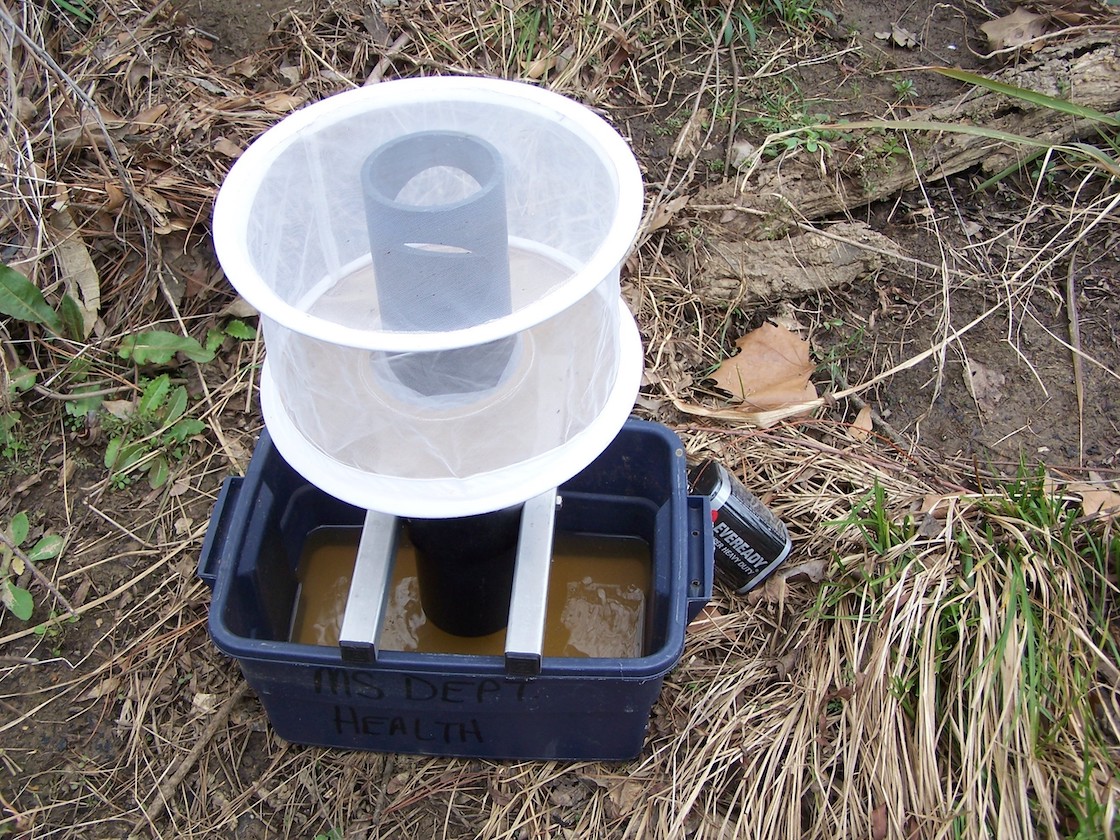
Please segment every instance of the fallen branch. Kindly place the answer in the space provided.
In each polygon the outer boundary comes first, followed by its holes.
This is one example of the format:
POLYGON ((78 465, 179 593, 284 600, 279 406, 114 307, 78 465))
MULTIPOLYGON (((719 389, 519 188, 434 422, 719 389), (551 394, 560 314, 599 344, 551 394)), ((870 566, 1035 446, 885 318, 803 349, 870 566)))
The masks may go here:
MULTIPOLYGON (((802 155, 784 155, 764 162, 760 148, 742 177, 701 192, 692 203, 696 205, 732 203, 745 210, 771 213, 785 219, 791 206, 802 219, 817 219, 887 198, 923 182, 940 180, 980 164, 988 174, 999 172, 1021 158, 1021 149, 1006 147, 1012 139, 1024 139, 1038 146, 1060 146, 1093 134, 1100 123, 1092 119, 1056 113, 1053 108, 1032 105, 999 92, 969 86, 958 100, 935 106, 907 120, 879 121, 827 126, 835 131, 853 131, 859 128, 922 130, 920 136, 910 143, 910 156, 875 155, 861 139, 834 142, 834 154, 825 160, 826 177, 822 177, 821 161, 802 155)), ((1061 99, 1068 94, 1076 105, 1111 115, 1120 109, 1120 43, 1095 35, 1041 51, 1034 60, 990 76, 994 81, 1061 99)), ((749 229, 760 226, 752 216, 739 221, 749 229)), ((793 136, 799 128, 773 137, 793 136)))

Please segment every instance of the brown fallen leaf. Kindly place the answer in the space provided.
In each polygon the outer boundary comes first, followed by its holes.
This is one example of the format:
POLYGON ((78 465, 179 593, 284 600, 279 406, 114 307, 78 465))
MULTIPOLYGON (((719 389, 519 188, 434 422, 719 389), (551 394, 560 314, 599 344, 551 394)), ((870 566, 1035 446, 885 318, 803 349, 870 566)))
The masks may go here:
POLYGON ((522 70, 524 77, 533 80, 538 80, 542 78, 550 71, 555 68, 558 60, 557 55, 546 55, 535 59, 532 61, 522 61, 522 70))
POLYGON ((270 111, 276 113, 286 113, 295 109, 300 106, 306 101, 306 97, 280 92, 276 92, 264 97, 260 102, 261 106, 270 111))
POLYGON ((1006 380, 1003 374, 973 360, 969 360, 964 372, 965 383, 981 411, 989 414, 993 412, 1004 397, 1002 388, 1006 380))
POLYGON ((952 495, 926 494, 921 503, 918 513, 927 514, 935 518, 943 520, 947 519, 956 499, 960 498, 959 494, 952 495))
POLYGON ((870 436, 873 427, 872 420, 872 412, 870 406, 866 405, 861 408, 856 417, 849 427, 849 432, 854 439, 858 441, 866 441, 870 436))
POLYGON ((85 338, 89 336, 97 319, 101 304, 100 277, 80 230, 67 206, 50 214, 50 225, 56 234, 55 254, 65 285, 67 293, 78 306, 82 316, 82 335, 74 338, 85 338))
POLYGON ((699 152, 704 128, 709 122, 710 114, 706 108, 700 108, 693 114, 681 129, 672 148, 672 154, 677 157, 687 158, 699 152))
POLYGON ((979 27, 987 38, 990 46, 993 51, 1019 47, 1045 34, 1047 27, 1047 16, 1033 13, 1022 8, 1018 8, 1012 13, 985 23, 979 27))
POLYGON ((919 47, 920 43, 916 34, 896 23, 892 23, 891 31, 874 32, 876 39, 888 41, 893 45, 905 49, 915 49, 919 47))
POLYGON ((1066 486, 1068 491, 1081 497, 1083 515, 1088 516, 1103 516, 1114 519, 1120 511, 1120 493, 1118 493, 1095 473, 1090 473, 1091 482, 1072 482, 1066 486))
POLYGON ((717 386, 738 400, 756 409, 775 409, 807 402, 816 399, 818 393, 809 378, 814 368, 809 358, 809 343, 787 329, 768 322, 737 341, 740 352, 724 361, 712 376, 717 386))
POLYGON ((827 562, 822 559, 815 559, 786 567, 780 567, 760 586, 747 593, 747 600, 748 604, 754 605, 761 601, 782 604, 789 590, 789 582, 804 579, 817 583, 823 580, 827 571, 827 562))
POLYGON ((654 209, 647 228, 647 232, 653 232, 668 225, 680 210, 687 205, 689 198, 685 193, 670 200, 657 204, 654 209))
POLYGON ((215 152, 229 158, 236 158, 240 156, 242 152, 241 147, 226 137, 222 136, 215 140, 212 147, 215 152))
POLYGON ((628 780, 612 786, 608 790, 608 797, 617 810, 620 816, 631 813, 643 797, 645 786, 640 782, 628 780))
POLYGON ((885 804, 880 804, 873 809, 870 814, 871 830, 871 836, 872 840, 884 840, 888 837, 889 827, 887 809, 885 804))

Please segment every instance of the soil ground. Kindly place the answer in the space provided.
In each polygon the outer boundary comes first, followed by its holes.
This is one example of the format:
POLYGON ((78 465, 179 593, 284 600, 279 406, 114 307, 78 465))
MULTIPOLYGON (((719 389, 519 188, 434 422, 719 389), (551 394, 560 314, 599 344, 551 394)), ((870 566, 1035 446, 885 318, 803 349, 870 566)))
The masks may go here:
MULTIPOLYGON (((682 807, 671 826, 621 827, 647 779, 652 797, 673 798, 671 775, 641 775, 672 746, 690 673, 671 676, 651 726, 651 744, 635 766, 555 765, 534 795, 549 816, 533 828, 509 829, 495 814, 527 790, 520 765, 354 754, 344 759, 275 737, 236 666, 214 650, 205 631, 209 591, 194 575, 201 542, 223 478, 243 471, 261 427, 253 380, 262 347, 227 338, 213 363, 183 366, 175 374, 194 398, 209 400, 207 443, 195 446, 164 489, 110 486, 103 466, 106 430, 69 422, 49 397, 23 398, 22 427, 33 446, 5 472, 8 513, 32 511, 33 533, 65 532, 73 561, 53 574, 55 584, 83 614, 75 624, 48 621, 48 596, 36 589, 38 634, 6 614, 0 624, 0 832, 20 837, 578 837, 589 824, 616 826, 615 836, 717 836, 702 813, 705 802, 724 808, 719 789, 682 807)), ((845 213, 895 242, 911 261, 886 266, 856 282, 783 300, 754 300, 735 309, 706 307, 689 286, 720 225, 686 204, 646 238, 624 274, 624 290, 638 315, 651 372, 637 411, 676 428, 690 448, 735 454, 737 436, 755 434, 678 412, 667 391, 707 406, 719 398, 704 381, 742 335, 773 317, 800 327, 813 348, 818 392, 843 390, 938 345, 930 358, 800 422, 843 430, 867 404, 877 421, 869 446, 958 484, 981 472, 1010 474, 1023 463, 1069 479, 1114 480, 1120 473, 1118 301, 1120 226, 1107 223, 1051 265, 1015 276, 1009 269, 1057 252, 1050 238, 1104 186, 1060 164, 1036 184, 1029 168, 980 193, 976 188, 990 173, 972 169, 845 213), (952 341, 945 338, 991 308, 992 314, 952 341), (1076 377, 1071 342, 1085 355, 1076 377)), ((665 32, 626 31, 591 71, 564 90, 606 114, 635 147, 651 194, 675 184, 688 196, 727 180, 734 145, 804 121, 907 116, 962 95, 962 85, 922 70, 929 64, 995 72, 1019 57, 992 58, 979 25, 1012 10, 1007 4, 847 0, 813 7, 800 27, 767 16, 756 37, 731 29, 711 65, 696 33, 660 48, 665 32), (685 155, 677 151, 697 107, 710 115, 685 155), (907 48, 876 36, 897 26, 909 31, 917 43, 907 48)), ((257 98, 281 94, 307 99, 347 86, 331 79, 288 85, 285 67, 322 74, 324 64, 359 85, 392 40, 463 12, 404 1, 375 7, 349 2, 183 0, 157 18, 169 75, 205 77, 204 89, 230 102, 235 81, 257 98), (350 28, 366 45, 316 53, 315 32, 350 28)), ((207 216, 160 236, 169 276, 187 278, 179 316, 191 324, 211 324, 235 296, 220 277, 209 240, 207 216)), ((209 136, 199 156, 145 171, 150 183, 175 171, 183 194, 212 196, 224 161, 209 136)), ((157 282, 104 315, 109 332, 149 323, 174 323, 157 282)), ((788 516, 801 555, 828 558, 832 551, 767 482, 761 466, 753 488, 788 516)), ((387 79, 417 71, 497 73, 509 61, 474 50, 471 67, 394 57, 381 72, 387 79)), ((758 654, 770 664, 781 659, 780 630, 794 626, 779 606, 769 617, 775 633, 758 654)), ((717 31, 729 20, 718 6, 695 2, 680 7, 717 31)), ((716 611, 727 615, 749 607, 717 586, 716 611)), ((99 264, 125 254, 130 246, 114 244, 94 253, 99 264)), ((22 359, 35 354, 22 332, 8 324, 22 359)), ((730 790, 743 782, 730 770, 718 780, 730 790)), ((533 5, 509 2, 511 20, 533 5)), ((190 113, 217 106, 200 100, 190 113)))

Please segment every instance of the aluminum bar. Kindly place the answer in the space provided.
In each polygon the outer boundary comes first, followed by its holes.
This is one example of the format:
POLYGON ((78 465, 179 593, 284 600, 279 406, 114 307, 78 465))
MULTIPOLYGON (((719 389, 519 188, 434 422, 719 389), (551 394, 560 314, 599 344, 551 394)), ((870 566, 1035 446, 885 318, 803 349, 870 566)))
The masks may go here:
POLYGON ((556 490, 552 489, 525 502, 523 506, 505 645, 505 660, 507 673, 518 676, 532 676, 540 673, 542 658, 549 578, 556 510, 559 500, 556 490))
POLYGON ((398 538, 398 521, 396 516, 369 510, 365 518, 339 636, 342 658, 348 662, 369 663, 376 661, 379 651, 379 639, 384 621, 398 538))

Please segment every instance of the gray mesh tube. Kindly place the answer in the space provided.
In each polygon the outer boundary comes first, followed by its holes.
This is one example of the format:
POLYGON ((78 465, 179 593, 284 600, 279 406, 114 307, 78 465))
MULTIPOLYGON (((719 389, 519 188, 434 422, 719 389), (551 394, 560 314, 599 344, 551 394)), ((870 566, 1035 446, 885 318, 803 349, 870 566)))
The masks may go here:
MULTIPOLYGON (((487 142, 460 132, 433 131, 410 134, 384 144, 366 159, 361 175, 382 326, 386 330, 437 332, 457 330, 505 316, 511 312, 508 239, 503 165, 500 153, 487 142), (469 175, 479 187, 465 197, 440 201, 436 176, 436 203, 412 203, 400 196, 416 176, 441 167, 469 175)), ((408 354, 389 354, 389 365, 401 383, 424 396, 482 392, 497 385, 507 367, 516 342, 513 338, 462 349, 408 354)))

